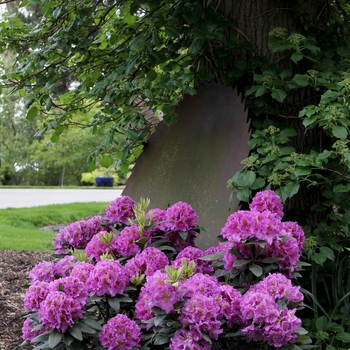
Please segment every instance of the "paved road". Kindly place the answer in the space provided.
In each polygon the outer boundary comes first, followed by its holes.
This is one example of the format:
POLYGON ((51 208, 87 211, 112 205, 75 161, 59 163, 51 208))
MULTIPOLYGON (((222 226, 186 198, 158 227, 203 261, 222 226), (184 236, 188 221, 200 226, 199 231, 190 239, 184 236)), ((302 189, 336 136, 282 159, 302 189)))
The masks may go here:
POLYGON ((20 188, 12 189, 0 189, 0 209, 9 208, 18 208, 39 206, 53 204, 61 204, 77 202, 109 202, 121 195, 122 189, 118 188, 119 189, 18 189, 20 188))

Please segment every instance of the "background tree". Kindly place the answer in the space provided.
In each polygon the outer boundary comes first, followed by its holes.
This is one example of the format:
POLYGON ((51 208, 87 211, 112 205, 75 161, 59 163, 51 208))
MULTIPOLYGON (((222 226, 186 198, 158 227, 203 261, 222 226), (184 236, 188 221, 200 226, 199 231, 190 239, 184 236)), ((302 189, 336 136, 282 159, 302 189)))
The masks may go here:
MULTIPOLYGON (((336 288, 336 293, 329 291, 328 277, 343 287, 350 283, 347 278, 349 237, 350 202, 348 194, 350 187, 349 111, 348 107, 350 92, 349 6, 346 1, 320 0, 293 1, 281 0, 242 1, 230 0, 161 1, 157 0, 112 1, 101 0, 60 1, 42 1, 42 16, 38 24, 26 24, 18 17, 8 16, 1 24, 0 47, 17 53, 15 71, 3 77, 3 85, 19 91, 28 110, 26 119, 33 120, 40 112, 46 116, 41 132, 50 131, 56 140, 68 126, 82 124, 75 120, 76 112, 85 113, 98 105, 98 110, 84 126, 108 129, 103 145, 90 155, 92 167, 98 154, 113 146, 116 134, 123 132, 127 138, 123 151, 115 154, 115 161, 124 168, 132 150, 139 154, 152 127, 138 107, 146 107, 164 116, 163 121, 168 124, 175 122, 174 108, 185 93, 194 95, 196 85, 202 81, 220 80, 225 84, 238 87, 244 94, 254 130, 250 143, 251 156, 243 162, 242 169, 228 183, 243 202, 247 202, 254 192, 263 188, 274 188, 286 204, 288 218, 301 222, 307 232, 306 257, 311 264, 312 282, 302 281, 311 290, 315 311, 315 339, 320 348, 332 349, 350 341, 346 316, 349 312, 344 303, 350 287, 336 288), (343 268, 338 271, 340 260, 343 268), (320 337, 323 331, 328 337, 320 337)), ((39 3, 33 0, 22 0, 20 6, 39 3)))

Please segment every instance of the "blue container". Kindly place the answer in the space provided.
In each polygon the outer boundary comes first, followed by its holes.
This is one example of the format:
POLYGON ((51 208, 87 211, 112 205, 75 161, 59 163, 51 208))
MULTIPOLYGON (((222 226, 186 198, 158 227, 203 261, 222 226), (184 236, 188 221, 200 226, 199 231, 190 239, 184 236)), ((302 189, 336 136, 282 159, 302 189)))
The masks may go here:
POLYGON ((95 181, 96 187, 113 187, 114 183, 114 178, 112 177, 95 177, 95 181))

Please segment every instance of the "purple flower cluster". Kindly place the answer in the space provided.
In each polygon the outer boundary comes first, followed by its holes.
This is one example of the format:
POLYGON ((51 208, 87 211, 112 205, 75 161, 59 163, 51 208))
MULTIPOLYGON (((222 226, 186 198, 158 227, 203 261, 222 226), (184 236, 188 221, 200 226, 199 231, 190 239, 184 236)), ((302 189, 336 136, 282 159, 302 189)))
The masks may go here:
POLYGON ((101 331, 99 335, 100 342, 106 349, 111 350, 130 350, 134 347, 138 347, 142 337, 141 331, 139 327, 134 321, 130 319, 125 315, 121 314, 117 314, 116 316, 108 320, 108 322, 103 326, 101 331))
POLYGON ((167 274, 158 270, 152 276, 148 276, 146 282, 142 288, 138 299, 135 306, 136 312, 136 317, 143 321, 146 321, 153 317, 154 313, 150 310, 154 307, 157 307, 163 310, 167 313, 171 312, 175 306, 178 301, 182 300, 182 296, 171 283, 167 283, 168 278, 167 274))
POLYGON ((162 269, 169 264, 169 260, 165 254, 160 250, 154 247, 148 247, 134 257, 129 260, 125 265, 125 266, 128 271, 130 276, 136 276, 143 273, 147 276, 151 276, 158 270, 162 269))
POLYGON ((128 226, 123 229, 118 237, 117 236, 116 243, 116 248, 121 255, 128 257, 136 255, 136 254, 140 253, 141 249, 137 242, 141 237, 141 235, 139 231, 139 227, 136 225, 131 225, 133 226, 128 226))
POLYGON ((166 211, 166 218, 167 222, 166 224, 169 230, 176 231, 187 231, 196 226, 197 226, 198 216, 192 207, 188 204, 180 201, 176 203, 169 207, 166 211))
POLYGON ((212 350, 213 348, 211 344, 205 340, 203 339, 196 341, 194 337, 193 331, 185 329, 180 329, 175 332, 175 336, 171 339, 171 341, 169 349, 172 350, 182 350, 186 349, 197 350, 212 350))
POLYGON ((39 329, 36 328, 39 326, 38 323, 30 318, 26 318, 23 324, 22 329, 22 336, 24 340, 30 341, 37 336, 49 330, 50 329, 46 326, 43 326, 39 329))
POLYGON ((194 272, 195 273, 202 272, 205 274, 210 274, 214 272, 214 269, 210 261, 204 261, 199 259, 206 255, 201 249, 190 246, 184 249, 179 253, 174 261, 173 260, 172 266, 176 268, 180 268, 182 265, 182 259, 186 260, 189 265, 190 261, 194 261, 196 265, 194 272))
POLYGON ((75 318, 81 318, 83 314, 83 309, 81 303, 77 300, 63 292, 57 291, 55 292, 49 292, 44 301, 42 302, 38 311, 38 315, 43 325, 45 325, 50 328, 56 329, 60 332, 64 333, 69 327, 73 326, 75 318))
POLYGON ((77 260, 74 256, 68 255, 67 255, 61 259, 57 262, 55 263, 54 268, 54 275, 58 277, 65 277, 69 276, 75 265, 77 261, 77 260))
POLYGON ((115 222, 121 223, 125 225, 130 225, 128 218, 133 219, 135 218, 134 210, 133 209, 136 202, 129 197, 127 196, 121 196, 116 199, 110 203, 106 210, 106 216, 109 221, 113 223, 117 223, 115 222))
MULTIPOLYGON (((24 308, 28 311, 36 312, 37 311, 42 325, 47 329, 54 328, 63 333, 74 324, 74 318, 81 318, 83 313, 83 306, 87 303, 88 294, 84 283, 74 276, 67 277, 56 279, 50 282, 36 281, 30 286, 26 293, 24 300, 24 308)), ((23 331, 28 335, 31 322, 27 321, 25 329, 23 331)), ((29 333, 32 334, 31 330, 29 333)))
POLYGON ((102 230, 107 230, 102 226, 103 222, 103 216, 95 216, 87 220, 78 221, 67 226, 59 231, 56 235, 53 241, 53 246, 54 244, 56 254, 67 254, 67 248, 71 248, 84 249, 86 245, 91 239, 95 234, 102 230))
MULTIPOLYGON (((171 350, 209 350, 225 348, 230 341, 225 332, 241 331, 247 341, 263 342, 277 348, 295 341, 297 330, 301 324, 294 307, 303 301, 303 297, 299 287, 294 287, 288 278, 296 268, 305 239, 303 231, 297 223, 281 221, 283 214, 283 204, 273 191, 262 191, 255 196, 248 211, 238 211, 230 216, 221 232, 226 241, 204 251, 194 246, 197 233, 198 216, 190 205, 181 201, 165 210, 151 209, 146 214, 146 227, 132 223, 128 219, 135 220, 134 207, 136 203, 129 197, 123 196, 112 202, 106 211, 107 218, 120 232, 105 227, 103 218, 99 216, 72 224, 59 232, 54 241, 56 252, 66 256, 55 262, 43 261, 35 266, 30 273, 31 284, 24 297, 24 307, 28 316, 22 327, 23 338, 31 342, 37 335, 54 330, 62 333, 69 332, 69 337, 62 337, 62 343, 75 334, 70 329, 75 323, 89 321, 103 325, 98 337, 100 344, 108 350, 131 350, 145 345, 142 332, 157 326, 156 338, 159 329, 164 330, 163 338, 173 335, 166 346, 171 350), (280 273, 271 274, 242 293, 230 285, 239 272, 233 265, 239 259, 251 260, 253 249, 256 261, 268 257, 276 258, 280 273), (216 263, 204 256, 220 253, 216 263), (67 254, 69 248, 81 249, 72 256, 67 254), (216 274, 219 265, 227 269, 216 274)), ((95 334, 83 332, 90 327, 76 325, 76 329, 82 329, 84 342, 89 347, 98 340, 95 334)))
POLYGON ((100 231, 100 232, 93 236, 89 243, 86 245, 85 252, 90 260, 94 259, 97 261, 101 261, 100 256, 104 254, 117 254, 117 238, 114 234, 111 241, 112 242, 107 243, 103 238, 109 232, 105 231, 100 231))
POLYGON ((282 218, 284 214, 283 211, 284 208, 282 203, 280 197, 276 195, 274 191, 270 190, 264 190, 266 191, 261 191, 256 194, 252 200, 252 201, 249 206, 251 210, 255 210, 260 212, 269 211, 275 214, 280 218, 282 218))
POLYGON ((129 282, 129 275, 127 269, 121 265, 119 261, 111 259, 106 260, 97 262, 90 274, 87 280, 87 287, 90 292, 94 295, 100 296, 104 295, 108 295, 113 297, 119 294, 123 294, 124 290, 126 286, 129 282))
MULTIPOLYGON (((235 248, 239 250, 244 259, 249 259, 251 254, 250 248, 246 243, 256 242, 255 247, 261 258, 268 258, 266 257, 279 258, 277 264, 280 270, 284 272, 287 276, 292 277, 293 270, 298 270, 297 263, 299 260, 305 238, 304 232, 298 224, 294 222, 282 222, 281 219, 283 215, 283 206, 278 196, 275 195, 273 191, 262 191, 257 194, 250 205, 250 211, 238 211, 229 216, 227 221, 221 231, 222 236, 235 248), (258 244, 259 240, 266 243, 264 247, 258 244)), ((226 269, 232 267, 233 262, 237 257, 230 259, 226 249, 225 254, 226 269)))
POLYGON ((278 273, 270 275, 262 281, 252 287, 243 295, 241 303, 241 315, 244 325, 241 332, 246 336, 248 341, 267 341, 271 346, 280 347, 285 344, 294 342, 296 338, 296 331, 301 325, 301 320, 295 316, 296 309, 280 308, 277 301, 286 298, 288 303, 292 301, 297 302, 301 302, 303 297, 299 290, 299 287, 292 287, 291 282, 284 276, 278 273))
POLYGON ((34 266, 30 272, 29 277, 32 283, 36 281, 50 282, 54 280, 54 263, 49 261, 42 261, 34 266))

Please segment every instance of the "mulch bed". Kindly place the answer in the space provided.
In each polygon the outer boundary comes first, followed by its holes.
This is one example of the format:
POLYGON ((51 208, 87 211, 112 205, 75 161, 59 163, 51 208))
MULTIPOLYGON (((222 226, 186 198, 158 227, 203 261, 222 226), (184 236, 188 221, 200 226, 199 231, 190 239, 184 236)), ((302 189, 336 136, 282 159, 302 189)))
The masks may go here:
MULTIPOLYGON (((34 265, 44 260, 52 260, 52 253, 45 252, 15 251, 8 250, 4 251, 0 251, 0 333, 0 350, 13 350, 23 342, 22 337, 22 328, 23 320, 21 317, 23 310, 23 302, 25 290, 22 286, 29 283, 29 272, 34 265)), ((19 348, 25 350, 32 349, 31 345, 19 348)))

